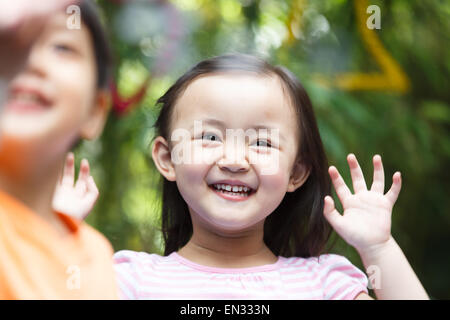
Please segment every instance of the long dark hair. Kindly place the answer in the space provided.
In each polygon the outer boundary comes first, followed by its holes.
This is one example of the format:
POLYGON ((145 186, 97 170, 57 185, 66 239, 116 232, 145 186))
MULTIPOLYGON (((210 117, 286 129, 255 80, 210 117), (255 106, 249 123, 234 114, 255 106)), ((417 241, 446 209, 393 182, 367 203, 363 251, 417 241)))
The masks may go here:
MULTIPOLYGON (((296 160, 310 170, 310 174, 304 184, 295 191, 287 193, 278 207, 266 218, 264 226, 264 242, 275 255, 304 257, 317 256, 322 252, 330 236, 332 230, 329 224, 323 216, 324 196, 330 194, 330 182, 327 171, 328 163, 320 136, 311 102, 305 90, 295 75, 284 67, 271 65, 265 61, 256 57, 242 54, 228 54, 201 61, 179 78, 157 102, 161 107, 160 114, 155 124, 156 136, 162 136, 169 142, 171 130, 170 125, 173 111, 177 100, 190 83, 198 77, 219 72, 228 72, 232 71, 247 72, 268 76, 277 76, 283 84, 283 88, 287 93, 296 112, 300 136, 296 160)), ((162 230, 165 247, 164 255, 167 255, 183 247, 189 240, 192 234, 192 224, 188 207, 177 187, 176 183, 163 178, 162 211, 162 230)))

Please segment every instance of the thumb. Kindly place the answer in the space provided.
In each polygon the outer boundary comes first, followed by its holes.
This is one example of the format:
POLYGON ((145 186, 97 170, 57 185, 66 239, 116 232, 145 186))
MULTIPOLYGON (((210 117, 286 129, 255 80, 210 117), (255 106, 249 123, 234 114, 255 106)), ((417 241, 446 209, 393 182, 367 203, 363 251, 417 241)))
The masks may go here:
POLYGON ((340 213, 335 209, 334 201, 331 196, 326 196, 324 199, 324 215, 325 217, 334 229, 339 229, 341 222, 342 217, 340 213))

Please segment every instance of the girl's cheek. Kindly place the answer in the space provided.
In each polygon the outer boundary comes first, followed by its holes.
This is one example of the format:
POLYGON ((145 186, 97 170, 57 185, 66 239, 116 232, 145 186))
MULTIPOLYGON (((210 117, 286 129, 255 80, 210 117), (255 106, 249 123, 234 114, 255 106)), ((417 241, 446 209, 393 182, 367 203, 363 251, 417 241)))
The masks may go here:
MULTIPOLYGON (((200 201, 199 200, 202 196, 203 189, 200 186, 204 183, 203 179, 207 172, 207 167, 201 164, 181 164, 175 166, 176 179, 176 183, 179 191, 181 195, 186 202, 190 207, 195 208, 200 201)), ((206 189, 206 182, 205 187, 206 189)))
POLYGON ((223 155, 223 149, 224 151, 223 145, 204 146, 204 145, 201 147, 197 147, 194 152, 194 157, 193 162, 200 165, 204 165, 209 166, 217 162, 223 155))
POLYGON ((249 154, 249 162, 258 168, 259 176, 263 177, 266 176, 276 176, 282 173, 282 167, 283 165, 280 152, 276 149, 270 150, 252 150, 250 147, 249 154))
POLYGON ((178 182, 178 180, 185 184, 193 186, 192 185, 193 182, 197 183, 204 180, 204 176, 206 175, 207 169, 204 165, 200 164, 190 163, 192 164, 183 164, 177 165, 175 166, 176 178, 178 182))
POLYGON ((201 167, 208 166, 214 164, 219 158, 223 153, 223 147, 220 145, 210 146, 206 146, 199 140, 192 140, 188 137, 182 137, 183 140, 175 144, 172 150, 171 157, 173 163, 179 165, 193 165, 201 167))
POLYGON ((260 186, 264 186, 265 190, 270 192, 279 193, 284 197, 287 188, 288 182, 288 178, 286 174, 280 170, 271 174, 263 175, 260 176, 260 186))
POLYGON ((91 70, 91 68, 84 64, 77 64, 75 65, 69 64, 69 66, 53 69, 52 73, 53 77, 52 81, 57 88, 58 96, 58 105, 60 113, 64 118, 66 123, 73 123, 73 125, 80 125, 82 121, 86 121, 95 102, 96 84, 93 80, 93 75, 95 74, 95 70, 91 70))
POLYGON ((198 143, 192 140, 187 135, 180 138, 179 143, 175 143, 172 149, 171 158, 172 163, 175 167, 176 179, 180 189, 186 189, 185 192, 189 193, 192 189, 192 185, 202 183, 210 167, 205 161, 205 159, 211 159, 211 155, 207 152, 202 152, 199 147, 198 143))
POLYGON ((255 162, 255 167, 257 170, 261 185, 267 190, 273 191, 275 193, 280 193, 280 196, 284 197, 287 187, 289 180, 289 173, 287 160, 282 153, 275 149, 269 152, 256 155, 251 160, 255 162))

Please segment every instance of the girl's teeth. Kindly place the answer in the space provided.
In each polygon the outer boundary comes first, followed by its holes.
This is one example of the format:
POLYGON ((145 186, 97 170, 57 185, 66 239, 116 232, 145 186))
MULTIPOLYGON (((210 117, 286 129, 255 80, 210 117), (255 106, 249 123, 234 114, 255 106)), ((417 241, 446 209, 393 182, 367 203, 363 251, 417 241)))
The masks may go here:
POLYGON ((21 93, 17 93, 14 97, 15 100, 30 103, 40 103, 42 102, 40 98, 36 95, 32 93, 23 92, 21 93))
POLYGON ((25 101, 29 101, 34 102, 38 100, 36 96, 29 94, 20 94, 15 97, 19 100, 25 101))
POLYGON ((243 186, 234 186, 223 184, 215 184, 214 186, 216 189, 232 193, 236 195, 244 196, 248 196, 248 191, 249 193, 251 189, 247 187, 243 186))

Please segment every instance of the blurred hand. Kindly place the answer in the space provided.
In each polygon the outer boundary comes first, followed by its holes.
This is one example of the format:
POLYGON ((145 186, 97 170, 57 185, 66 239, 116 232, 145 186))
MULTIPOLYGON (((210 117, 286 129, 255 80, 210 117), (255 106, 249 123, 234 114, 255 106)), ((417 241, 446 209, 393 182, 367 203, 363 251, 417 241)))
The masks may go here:
POLYGON ((47 0, 43 1, 27 0, 16 0, 12 1, 6 0, 0 1, 0 79, 11 77, 21 68, 34 41, 39 33, 47 18, 54 12, 62 9, 69 5, 78 2, 75 0, 47 0))
POLYGON ((401 179, 400 172, 396 172, 393 176, 393 184, 388 192, 384 195, 384 171, 380 155, 373 156, 374 172, 373 182, 370 190, 367 189, 363 174, 355 156, 351 153, 347 158, 350 169, 353 184, 354 194, 351 193, 337 169, 332 165, 329 169, 329 173, 336 192, 342 204, 344 211, 342 216, 335 208, 333 199, 329 196, 325 196, 324 215, 334 229, 346 242, 354 247, 360 253, 382 246, 388 242, 391 238, 391 219, 392 209, 398 197, 401 187, 401 179))
POLYGON ((74 186, 74 177, 75 173, 74 162, 74 157, 73 153, 69 153, 66 159, 63 174, 56 187, 53 199, 53 210, 70 216, 83 221, 93 208, 95 203, 99 196, 99 192, 92 176, 90 176, 90 170, 88 161, 84 158, 81 162, 78 179, 74 186))

